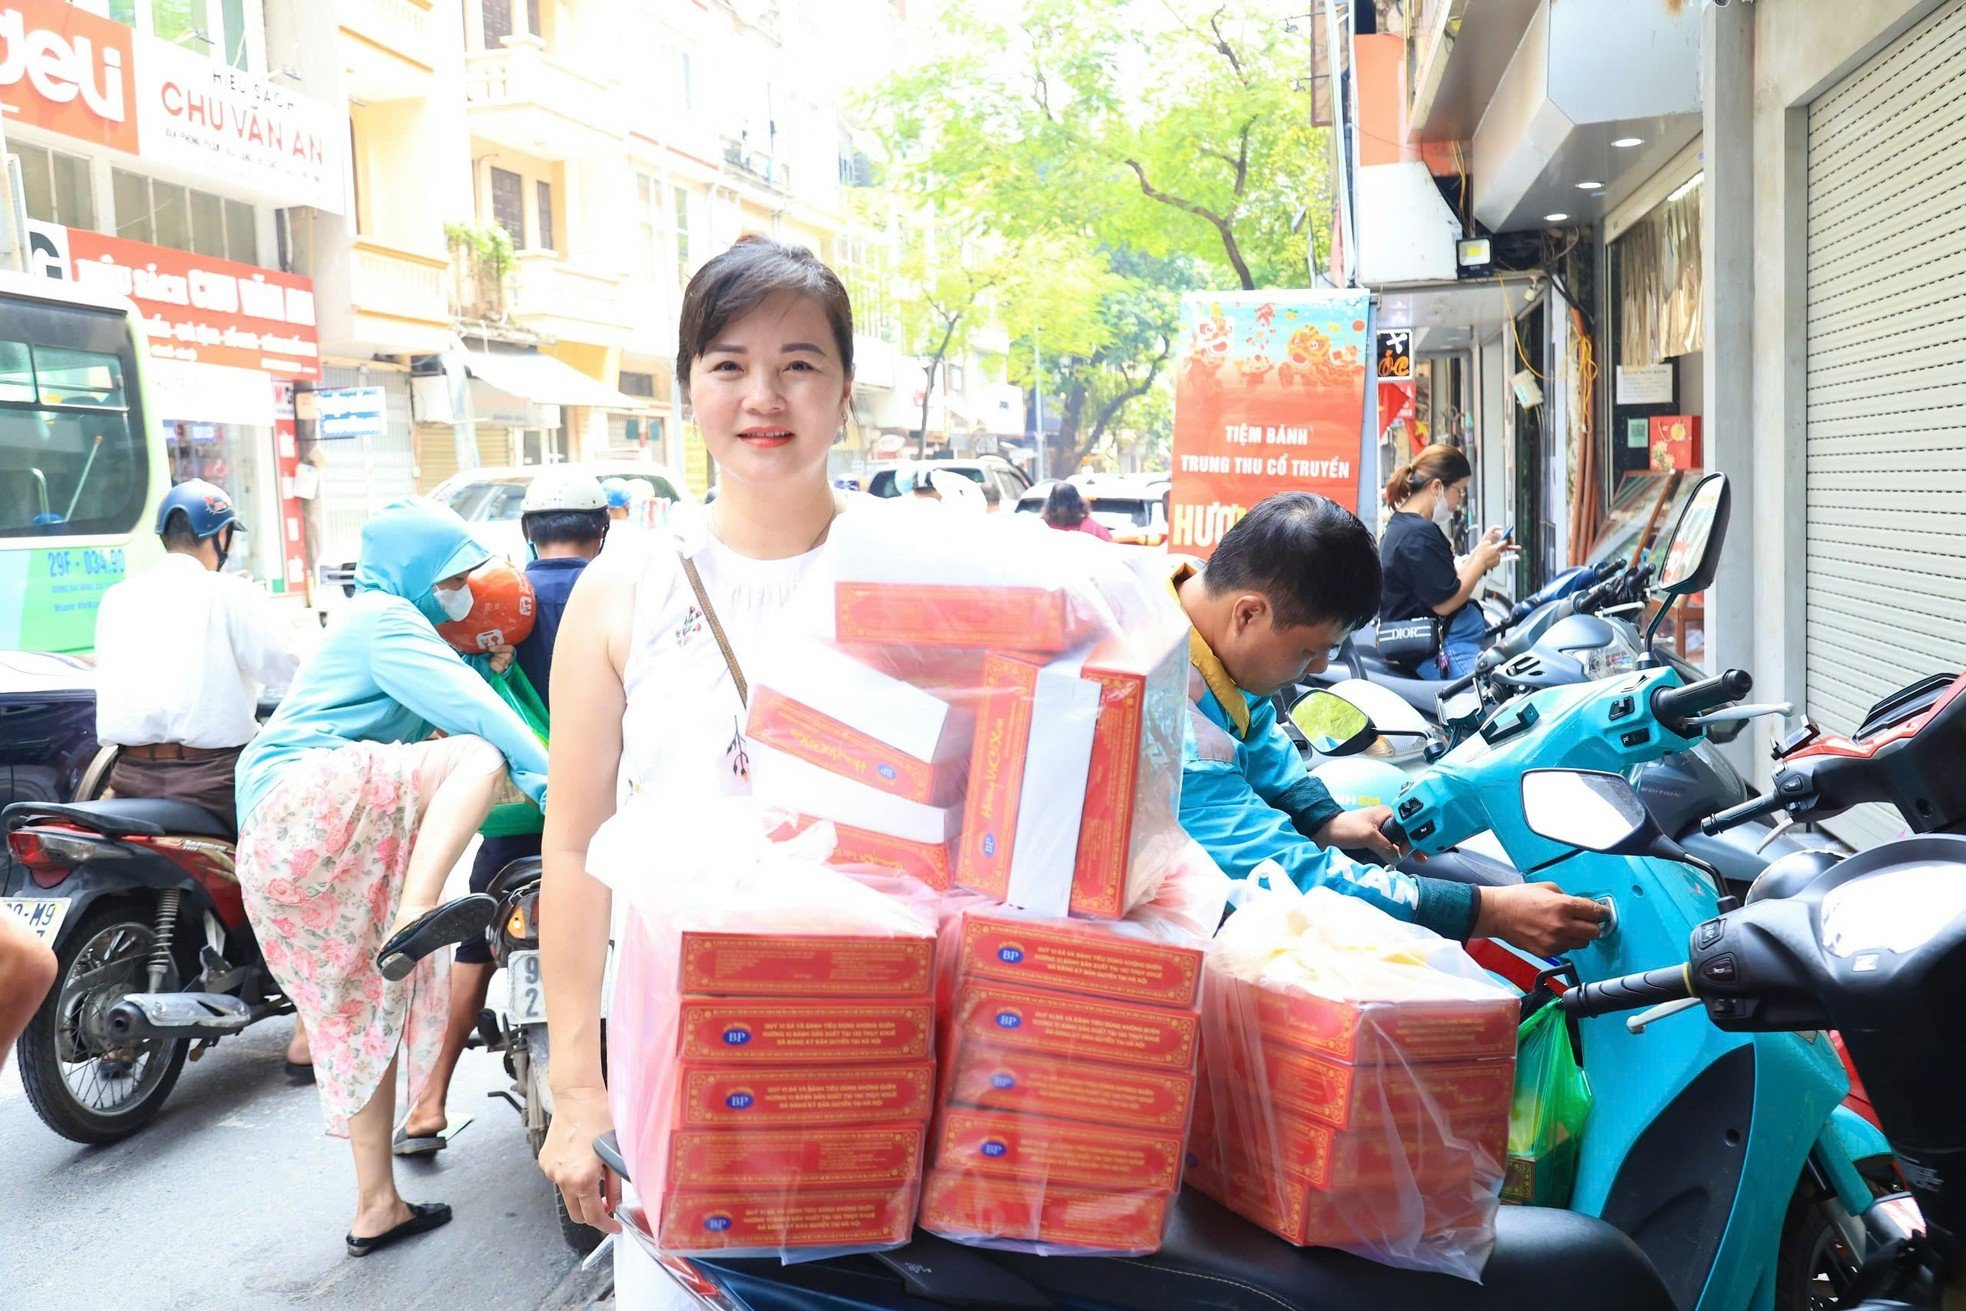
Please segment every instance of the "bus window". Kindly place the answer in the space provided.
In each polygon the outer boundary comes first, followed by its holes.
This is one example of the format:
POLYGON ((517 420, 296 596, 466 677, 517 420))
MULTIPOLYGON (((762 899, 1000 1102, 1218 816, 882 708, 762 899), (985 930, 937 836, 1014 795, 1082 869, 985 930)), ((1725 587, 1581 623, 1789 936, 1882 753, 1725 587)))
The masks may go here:
POLYGON ((114 355, 12 342, 0 343, 0 536, 96 536, 128 533, 138 522, 145 498, 147 453, 130 421, 121 361, 114 355))

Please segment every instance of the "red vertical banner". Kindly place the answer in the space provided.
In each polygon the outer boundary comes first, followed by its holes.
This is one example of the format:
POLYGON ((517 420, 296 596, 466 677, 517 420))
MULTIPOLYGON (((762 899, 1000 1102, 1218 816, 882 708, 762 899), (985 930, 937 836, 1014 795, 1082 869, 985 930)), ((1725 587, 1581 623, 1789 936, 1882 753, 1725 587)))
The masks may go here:
POLYGON ((1207 557, 1226 531, 1260 500, 1283 491, 1310 491, 1356 511, 1368 368, 1367 315, 1369 292, 1303 290, 1188 294, 1182 299, 1182 354, 1176 366, 1176 406, 1172 461, 1171 552, 1207 557))
POLYGON ((311 604, 312 599, 305 550, 301 503, 296 491, 298 460, 297 435, 294 400, 295 386, 293 379, 275 379, 273 383, 275 399, 275 423, 274 430, 283 570, 282 586, 276 590, 300 594, 311 604))

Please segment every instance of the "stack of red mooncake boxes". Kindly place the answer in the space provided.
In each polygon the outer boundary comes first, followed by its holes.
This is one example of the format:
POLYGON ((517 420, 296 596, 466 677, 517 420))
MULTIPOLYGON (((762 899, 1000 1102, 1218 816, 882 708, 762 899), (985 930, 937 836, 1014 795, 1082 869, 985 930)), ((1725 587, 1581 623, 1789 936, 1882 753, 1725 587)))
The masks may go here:
POLYGON ((1227 923, 1210 949, 1207 969, 1205 1078, 1198 1092, 1188 1179, 1200 1190, 1292 1243, 1343 1248, 1384 1261, 1477 1277, 1491 1242, 1513 1084, 1517 998, 1484 975, 1456 944, 1395 920, 1357 899, 1319 890, 1260 894, 1227 923))
POLYGON ((903 1244, 912 1232, 935 1085, 936 909, 932 898, 891 895, 824 863, 813 842, 767 843, 748 805, 738 823, 722 824, 716 806, 642 826, 610 820, 589 855, 595 871, 659 867, 653 879, 609 879, 631 902, 620 940, 610 1034, 610 1094, 623 1151, 648 1220, 643 1232, 662 1251, 784 1255, 875 1249, 903 1244), (701 825, 680 841, 700 855, 648 857, 651 828, 667 825, 672 843, 682 818, 701 825))
POLYGON ((747 735, 753 793, 765 805, 835 826, 837 863, 894 867, 940 890, 955 886, 1046 915, 1116 919, 1150 897, 1184 842, 1178 823, 1180 764, 1186 709, 1188 624, 1156 566, 1091 539, 1004 516, 969 521, 934 507, 895 506, 844 516, 835 525, 823 604, 804 609, 801 640, 779 643, 754 670, 747 735))
POLYGON ((1003 908, 971 909, 952 918, 943 936, 948 1007, 943 1034, 941 1095, 920 1212, 923 1228, 951 1239, 1040 1250, 1143 1254, 1159 1248, 1168 1205, 1179 1185, 1196 1080, 1204 939, 1159 920, 1148 906, 1121 924, 1037 918, 1003 908))

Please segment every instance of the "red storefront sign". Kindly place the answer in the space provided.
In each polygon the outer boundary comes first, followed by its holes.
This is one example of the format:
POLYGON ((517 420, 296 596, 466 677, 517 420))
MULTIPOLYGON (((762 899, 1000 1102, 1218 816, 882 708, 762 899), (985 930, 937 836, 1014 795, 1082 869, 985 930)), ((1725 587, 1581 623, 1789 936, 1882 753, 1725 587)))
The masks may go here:
POLYGON ((0 106, 4 106, 8 125, 38 128, 135 154, 138 150, 138 129, 134 111, 133 30, 61 0, 0 0, 0 106))
POLYGON ((286 378, 314 381, 321 377, 311 280, 301 276, 76 229, 65 230, 73 278, 82 285, 113 291, 134 301, 144 317, 152 357, 255 369, 286 378))

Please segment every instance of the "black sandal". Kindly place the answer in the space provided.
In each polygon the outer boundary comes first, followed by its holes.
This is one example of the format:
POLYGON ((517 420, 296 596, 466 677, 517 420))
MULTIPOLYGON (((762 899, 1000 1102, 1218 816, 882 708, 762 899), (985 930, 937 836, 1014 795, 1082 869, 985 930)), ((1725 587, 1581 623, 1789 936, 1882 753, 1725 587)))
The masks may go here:
POLYGON ((285 1073, 290 1083, 297 1085, 309 1085, 317 1082, 315 1067, 311 1061, 305 1063, 288 1060, 285 1063, 285 1073))
POLYGON ((496 915, 497 901, 486 894, 471 894, 435 907, 404 926, 386 940, 376 959, 377 968, 385 979, 393 982, 407 978, 420 960, 444 946, 461 943, 483 934, 496 915))
POLYGON ((384 1249, 401 1241, 441 1227, 452 1220, 452 1208, 446 1203, 410 1203, 411 1218, 378 1235, 358 1238, 351 1233, 346 1236, 347 1250, 350 1256, 363 1257, 384 1249))

